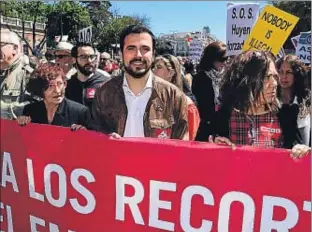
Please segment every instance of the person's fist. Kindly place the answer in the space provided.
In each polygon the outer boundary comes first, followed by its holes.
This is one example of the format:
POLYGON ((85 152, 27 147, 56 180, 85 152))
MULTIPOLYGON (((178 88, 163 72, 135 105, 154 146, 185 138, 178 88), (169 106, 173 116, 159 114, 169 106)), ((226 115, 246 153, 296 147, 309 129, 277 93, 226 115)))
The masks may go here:
POLYGON ((295 159, 301 158, 307 155, 308 155, 309 151, 311 151, 311 148, 306 145, 302 144, 297 144, 291 149, 291 153, 290 156, 295 159))
POLYGON ((72 124, 71 128, 70 126, 71 131, 83 130, 87 130, 84 126, 75 124, 72 124))
POLYGON ((17 120, 16 118, 18 124, 21 126, 25 126, 29 123, 31 122, 31 118, 28 116, 19 116, 18 118, 17 116, 17 120))

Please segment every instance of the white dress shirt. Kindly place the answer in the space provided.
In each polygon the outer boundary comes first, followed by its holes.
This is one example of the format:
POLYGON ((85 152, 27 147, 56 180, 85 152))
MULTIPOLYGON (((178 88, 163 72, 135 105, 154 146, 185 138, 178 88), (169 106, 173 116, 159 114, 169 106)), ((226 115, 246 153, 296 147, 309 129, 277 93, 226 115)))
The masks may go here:
POLYGON ((152 92, 152 73, 150 73, 150 74, 145 87, 144 88, 140 93, 136 95, 130 90, 126 77, 124 75, 123 86, 123 92, 124 90, 126 104, 128 111, 125 129, 123 137, 145 137, 144 134, 144 130, 143 119, 145 112, 147 104, 151 96, 152 92))

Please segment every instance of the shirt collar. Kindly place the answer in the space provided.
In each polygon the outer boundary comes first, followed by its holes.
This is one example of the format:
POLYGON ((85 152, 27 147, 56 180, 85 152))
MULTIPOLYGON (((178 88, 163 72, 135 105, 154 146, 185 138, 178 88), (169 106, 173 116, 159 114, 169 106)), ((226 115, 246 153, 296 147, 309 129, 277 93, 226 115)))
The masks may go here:
MULTIPOLYGON (((142 91, 144 91, 146 89, 152 89, 153 83, 152 85, 153 76, 151 71, 149 71, 149 75, 146 85, 142 91)), ((123 87, 125 87, 129 89, 129 86, 126 78, 126 74, 124 74, 123 83, 123 87)))

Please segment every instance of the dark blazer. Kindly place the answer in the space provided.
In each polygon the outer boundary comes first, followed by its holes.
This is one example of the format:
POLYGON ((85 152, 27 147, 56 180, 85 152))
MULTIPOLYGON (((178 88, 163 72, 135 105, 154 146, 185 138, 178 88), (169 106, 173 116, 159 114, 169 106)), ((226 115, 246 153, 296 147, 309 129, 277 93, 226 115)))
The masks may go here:
POLYGON ((214 103, 215 96, 213 88, 212 81, 205 71, 201 70, 194 76, 192 84, 192 91, 196 98, 198 104, 198 108, 201 121, 200 124, 197 135, 195 140, 200 141, 208 141, 209 134, 212 134, 212 130, 211 123, 214 117, 215 113, 215 101, 214 103))
POLYGON ((95 91, 98 87, 101 84, 106 82, 111 79, 110 78, 98 72, 95 72, 87 81, 83 82, 79 81, 77 77, 77 73, 72 76, 67 82, 67 85, 65 93, 66 98, 86 106, 89 108, 90 112, 92 111, 92 105, 95 93, 95 91))
MULTIPOLYGON (((90 118, 91 120, 91 114, 88 108, 78 103, 72 101, 68 99, 64 98, 64 100, 60 103, 52 121, 51 125, 69 127, 73 124, 77 124, 89 128, 90 118)), ((48 122, 47 113, 44 101, 40 101, 38 102, 32 103, 24 107, 23 116, 31 116, 31 122, 34 123, 45 124, 49 124, 48 122)))

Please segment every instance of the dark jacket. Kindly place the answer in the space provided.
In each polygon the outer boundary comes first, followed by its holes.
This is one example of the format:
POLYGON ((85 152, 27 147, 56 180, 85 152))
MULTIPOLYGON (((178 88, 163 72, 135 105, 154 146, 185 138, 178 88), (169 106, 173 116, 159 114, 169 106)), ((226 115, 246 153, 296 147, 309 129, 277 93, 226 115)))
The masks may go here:
MULTIPOLYGON (((69 127, 73 124, 77 124, 89 128, 90 118, 91 118, 91 114, 88 108, 80 104, 64 98, 64 100, 60 104, 55 114, 51 125, 69 127)), ((39 101, 25 106, 23 113, 24 116, 31 116, 31 122, 34 123, 45 124, 49 124, 48 122, 47 113, 44 101, 39 101)))
MULTIPOLYGON (((301 143, 301 139, 297 124, 297 117, 299 110, 297 105, 283 105, 277 113, 278 118, 282 132, 283 140, 283 148, 287 148, 289 149, 293 147, 296 143, 301 143)), ((215 117, 212 123, 213 125, 213 132, 214 136, 220 136, 230 138, 230 134, 229 134, 231 111, 230 109, 223 108, 216 112, 215 117)))
POLYGON ((87 81, 83 82, 79 81, 77 77, 77 73, 72 76, 67 82, 67 85, 65 95, 67 98, 73 101, 77 102, 86 106, 90 109, 91 112, 92 108, 92 103, 94 98, 95 92, 99 85, 106 82, 106 81, 110 80, 110 77, 107 77, 102 74, 98 72, 95 72, 87 81))
MULTIPOLYGON (((158 132, 166 132, 169 138, 178 139, 182 139, 184 135, 188 130, 187 115, 187 104, 185 95, 176 86, 153 75, 152 86, 152 94, 147 104, 143 120, 145 137, 159 137, 160 133, 158 132)), ((93 129, 106 133, 110 133, 115 132, 123 136, 124 134, 127 117, 127 107, 124 92, 122 87, 124 75, 121 75, 112 79, 97 89, 95 100, 93 104, 93 111, 92 111, 95 124, 93 124, 93 129)))
POLYGON ((208 141, 208 137, 212 132, 211 121, 213 120, 215 112, 215 96, 212 84, 212 81, 205 71, 201 70, 194 76, 192 84, 192 91, 196 98, 201 122, 198 131, 197 135, 195 140, 200 141, 208 141))

